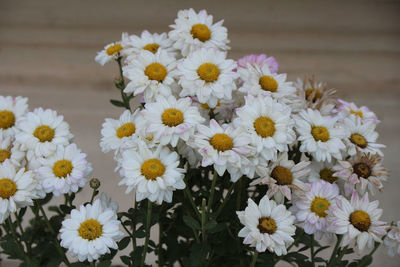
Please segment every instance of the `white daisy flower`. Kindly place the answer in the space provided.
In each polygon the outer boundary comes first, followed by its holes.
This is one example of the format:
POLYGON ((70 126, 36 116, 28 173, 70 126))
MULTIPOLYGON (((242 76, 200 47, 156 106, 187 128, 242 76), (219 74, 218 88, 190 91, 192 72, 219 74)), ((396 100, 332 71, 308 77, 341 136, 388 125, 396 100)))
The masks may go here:
POLYGON ((98 259, 102 255, 110 253, 110 249, 118 249, 117 241, 125 235, 120 230, 120 221, 118 221, 116 211, 111 208, 104 208, 100 199, 96 199, 93 204, 81 205, 79 210, 74 208, 71 212, 70 217, 62 222, 62 226, 60 230, 61 236, 61 240, 60 245, 68 250, 69 253, 74 257, 78 257, 80 262, 87 260, 91 262, 98 259))
POLYGON ((175 148, 179 140, 188 141, 189 137, 193 135, 198 124, 202 123, 205 119, 201 117, 197 107, 195 107, 189 97, 177 99, 172 95, 167 98, 161 96, 157 97, 156 102, 146 104, 144 109, 141 113, 144 119, 139 122, 148 134, 152 134, 156 140, 158 140, 163 145, 171 144, 175 148))
POLYGON ((123 49, 123 47, 120 42, 115 42, 105 46, 103 50, 99 51, 96 56, 95 59, 96 62, 103 66, 110 61, 113 60, 117 59, 123 49))
POLYGON ((260 201, 258 206, 252 199, 248 198, 248 205, 244 211, 236 211, 240 221, 244 226, 237 235, 244 238, 243 244, 247 244, 253 247, 255 247, 258 252, 264 252, 267 250, 279 256, 287 254, 287 247, 294 242, 293 236, 296 228, 293 223, 294 223, 295 217, 288 211, 284 205, 277 205, 275 201, 269 200, 267 196, 264 196, 260 201))
POLYGON ((398 255, 400 255, 400 221, 398 221, 395 226, 392 226, 390 230, 384 240, 384 244, 388 249, 388 254, 392 257, 393 257, 397 254, 398 255))
POLYGON ((345 150, 345 146, 342 140, 344 137, 344 131, 337 123, 337 118, 326 116, 322 116, 318 110, 307 109, 300 112, 299 115, 295 117, 296 126, 296 130, 298 134, 298 140, 301 142, 300 151, 309 153, 318 161, 326 161, 330 162, 333 158, 342 159, 341 150, 345 150))
POLYGON ((16 167, 20 167, 22 162, 23 161, 25 157, 25 153, 20 149, 20 144, 16 143, 10 135, 6 136, 5 132, 1 131, 0 132, 0 165, 2 165, 5 161, 9 161, 16 167))
POLYGON ((257 152, 266 160, 276 160, 277 152, 281 152, 288 151, 288 144, 294 143, 296 136, 293 127, 294 123, 290 116, 291 112, 288 106, 278 103, 270 97, 260 97, 246 96, 246 104, 242 107, 235 110, 238 117, 234 120, 234 124, 239 127, 244 127, 251 137, 251 145, 255 147, 257 152))
POLYGON ((174 81, 176 65, 176 60, 167 52, 161 49, 159 49, 155 54, 146 50, 141 51, 136 58, 123 67, 123 75, 130 80, 129 82, 124 90, 125 93, 133 93, 134 95, 143 94, 144 100, 146 102, 150 102, 154 101, 156 96, 160 94, 167 97, 171 94, 171 90, 170 86, 172 86, 175 81, 174 81))
POLYGON ((123 153, 122 164, 122 170, 123 178, 118 185, 127 185, 126 194, 133 190, 132 189, 136 188, 136 201, 140 201, 146 198, 153 202, 160 204, 164 201, 170 203, 172 200, 173 191, 185 188, 185 184, 183 179, 185 170, 178 167, 180 162, 178 154, 166 147, 160 146, 155 150, 151 150, 142 142, 140 142, 137 151, 133 150, 128 150, 123 153))
POLYGON ((350 116, 353 117, 357 117, 361 119, 365 122, 371 122, 375 124, 377 124, 380 122, 374 112, 371 111, 368 107, 364 106, 360 107, 356 106, 353 102, 347 102, 343 100, 339 99, 337 100, 340 104, 336 111, 341 118, 345 118, 350 116))
POLYGON ((339 195, 339 187, 335 184, 331 184, 322 180, 311 183, 310 190, 301 195, 297 195, 294 199, 291 211, 296 217, 298 222, 303 222, 304 231, 308 234, 314 234, 317 239, 321 239, 324 235, 328 226, 327 216, 328 208, 331 206, 336 204, 336 199, 339 195))
POLYGON ((25 168, 21 168, 17 171, 8 159, 7 161, 0 165, 0 223, 2 223, 7 219, 10 214, 15 212, 18 209, 24 207, 33 205, 33 199, 38 198, 35 192, 36 186, 36 181, 33 177, 32 171, 25 171, 25 168))
POLYGON ((236 63, 234 60, 226 59, 226 53, 213 49, 201 49, 192 53, 182 60, 178 65, 178 75, 180 76, 179 83, 182 87, 180 94, 181 97, 188 96, 196 96, 200 103, 208 104, 212 109, 216 106, 219 100, 232 100, 232 91, 236 89, 235 81, 237 74, 234 70, 236 67, 236 63))
POLYGON ((27 113, 20 121, 17 126, 20 132, 16 135, 16 141, 21 144, 23 149, 33 150, 36 156, 48 156, 55 152, 57 145, 66 145, 72 140, 73 136, 70 132, 68 123, 64 121, 64 117, 60 115, 57 115, 57 112, 49 109, 43 110, 42 108, 38 108, 31 112, 27 113))
POLYGON ((289 161, 287 152, 279 153, 277 160, 273 161, 262 163, 257 166, 257 172, 260 176, 260 178, 254 180, 251 185, 265 184, 269 186, 268 189, 267 194, 269 198, 274 197, 274 200, 279 204, 283 203, 285 198, 291 201, 291 189, 298 193, 309 190, 309 186, 302 181, 302 179, 309 174, 310 170, 307 166, 311 163, 308 161, 301 161, 296 164, 291 159, 289 161))
POLYGON ((13 137, 16 133, 16 125, 23 115, 24 116, 28 111, 28 107, 27 103, 28 99, 19 96, 15 97, 7 96, 0 96, 0 132, 2 132, 4 136, 11 136, 13 137))
POLYGON ((350 201, 343 197, 336 199, 336 206, 333 205, 329 207, 328 217, 326 218, 331 222, 327 230, 343 236, 340 246, 342 247, 354 244, 360 253, 366 248, 371 249, 374 247, 374 242, 382 242, 381 237, 386 234, 385 228, 387 227, 386 223, 378 220, 382 214, 383 210, 378 208, 379 202, 376 200, 369 203, 368 192, 360 199, 359 195, 354 190, 350 201))
POLYGON ((333 159, 331 162, 323 161, 324 162, 319 162, 315 160, 312 160, 311 163, 310 167, 311 171, 308 177, 308 181, 311 182, 320 181, 318 180, 323 180, 332 184, 337 183, 338 179, 339 178, 334 176, 335 171, 333 170, 333 166, 335 166, 337 161, 333 159))
POLYGON ((191 9, 179 11, 174 25, 169 26, 174 29, 169 32, 169 38, 174 42, 173 47, 180 50, 183 56, 187 56, 192 52, 204 47, 205 48, 212 48, 222 50, 229 50, 227 35, 227 30, 223 25, 223 20, 213 24, 213 19, 212 15, 208 15, 206 11, 202 10, 197 14, 191 7, 191 9))

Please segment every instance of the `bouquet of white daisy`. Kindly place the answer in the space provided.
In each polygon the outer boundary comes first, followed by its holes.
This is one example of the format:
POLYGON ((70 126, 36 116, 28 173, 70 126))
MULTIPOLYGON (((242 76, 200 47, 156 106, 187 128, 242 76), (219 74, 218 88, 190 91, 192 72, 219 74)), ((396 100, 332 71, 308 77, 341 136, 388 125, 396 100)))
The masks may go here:
POLYGON ((154 35, 144 30, 140 36, 123 33, 121 40, 107 45, 95 58, 102 65, 111 61, 116 63, 120 76, 113 81, 121 96, 120 100, 111 99, 111 104, 125 109, 119 118, 106 118, 102 128, 100 145, 105 154, 112 151, 125 193, 131 196, 132 208, 118 212, 118 206, 103 193, 98 199, 100 181, 96 179, 89 181, 94 195, 78 208, 73 203, 75 196, 86 183, 92 169, 84 154, 73 143, 68 124, 55 111, 38 109, 28 113, 26 98, 0 97, 0 217, 5 234, 1 237, 2 252, 24 262, 26 266, 58 265, 62 262, 68 266, 109 266, 117 256, 127 266, 147 266, 151 262, 160 266, 272 266, 282 260, 299 266, 368 266, 372 261, 372 256, 382 242, 388 247, 390 255, 400 254, 400 224, 379 221, 382 213, 377 200, 370 200, 383 186, 389 171, 382 166, 384 145, 377 143, 378 135, 375 129, 379 121, 374 113, 368 109, 336 98, 335 91, 312 76, 292 82, 283 74, 278 73, 279 62, 265 54, 245 56, 237 61, 227 58, 228 42, 227 29, 204 10, 197 13, 191 9, 179 11, 171 32, 154 35), (53 198, 63 195, 64 204, 48 207, 53 215, 49 218, 43 206, 53 198), (26 227, 21 223, 29 205, 33 215, 26 227), (150 231, 158 227, 158 239, 150 239, 150 231))

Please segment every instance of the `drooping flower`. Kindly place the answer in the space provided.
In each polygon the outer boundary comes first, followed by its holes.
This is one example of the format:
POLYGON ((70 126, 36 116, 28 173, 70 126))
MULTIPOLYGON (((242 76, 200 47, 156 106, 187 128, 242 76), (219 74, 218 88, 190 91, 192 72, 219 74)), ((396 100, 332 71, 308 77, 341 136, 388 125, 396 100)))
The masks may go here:
POLYGON ((113 42, 115 43, 111 43, 105 46, 103 50, 99 51, 96 56, 95 59, 96 62, 103 66, 104 65, 110 61, 113 60, 117 59, 117 58, 121 53, 123 49, 123 47, 120 42, 113 42))
POLYGON ((388 249, 388 254, 392 257, 393 257, 397 254, 398 255, 400 255, 400 221, 399 221, 395 224, 397 225, 392 226, 384 240, 384 244, 388 249))
POLYGON ((352 102, 347 102, 343 100, 339 99, 337 100, 340 104, 336 111, 340 117, 345 118, 350 116, 351 117, 356 117, 360 118, 363 122, 371 122, 375 124, 377 124, 380 122, 374 112, 372 112, 369 108, 365 106, 361 106, 360 108, 357 106, 352 102))

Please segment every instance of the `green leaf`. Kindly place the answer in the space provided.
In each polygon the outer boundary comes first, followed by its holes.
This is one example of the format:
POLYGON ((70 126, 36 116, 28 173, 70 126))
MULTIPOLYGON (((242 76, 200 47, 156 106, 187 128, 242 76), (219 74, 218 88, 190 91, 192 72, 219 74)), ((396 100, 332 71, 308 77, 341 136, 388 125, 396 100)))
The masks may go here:
POLYGON ((205 224, 205 228, 207 231, 212 229, 216 227, 218 225, 216 221, 215 220, 211 220, 205 224))
POLYGON ((130 241, 130 237, 128 236, 126 237, 123 238, 123 239, 118 242, 118 246, 119 250, 123 250, 124 249, 129 245, 130 241))
POLYGON ((129 266, 131 266, 131 260, 129 256, 120 256, 121 261, 125 264, 129 266))
POLYGON ((124 107, 125 105, 124 103, 118 100, 115 100, 111 99, 110 102, 112 105, 119 107, 124 107))
POLYGON ((199 223, 194 218, 190 216, 183 216, 183 220, 186 225, 195 230, 199 230, 201 227, 199 223))
POLYGON ((101 261, 97 263, 97 267, 107 267, 111 266, 111 262, 112 264, 111 260, 104 260, 106 261, 101 261))

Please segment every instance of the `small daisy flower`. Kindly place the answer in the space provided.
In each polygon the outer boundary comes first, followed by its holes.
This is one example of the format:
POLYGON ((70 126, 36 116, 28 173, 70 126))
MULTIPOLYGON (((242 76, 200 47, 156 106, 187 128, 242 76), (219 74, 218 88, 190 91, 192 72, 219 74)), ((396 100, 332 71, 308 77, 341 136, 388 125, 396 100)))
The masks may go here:
POLYGON ((187 56, 178 65, 178 75, 180 76, 179 83, 182 87, 180 94, 181 97, 188 96, 196 96, 200 103, 208 104, 212 109, 216 106, 219 100, 232 100, 232 91, 236 89, 235 79, 238 75, 234 71, 236 64, 234 60, 226 59, 226 53, 213 49, 200 49, 187 56))
POLYGON ((20 167, 23 160, 24 160, 25 156, 25 152, 21 151, 20 146, 21 145, 13 141, 13 140, 12 136, 6 136, 5 132, 0 131, 0 165, 2 165, 5 161, 9 161, 16 167, 20 167))
POLYGON ((169 38, 174 42, 173 47, 180 50, 184 57, 201 48, 210 48, 222 50, 229 50, 227 35, 227 30, 223 25, 223 20, 213 24, 213 19, 212 15, 208 15, 206 11, 202 10, 197 14, 191 7, 191 9, 179 11, 174 24, 169 26, 173 29, 169 33, 169 38))
POLYGON ((371 122, 375 124, 381 123, 380 122, 374 112, 371 111, 368 107, 364 106, 360 107, 356 106, 353 102, 347 102, 343 100, 339 99, 337 100, 340 104, 336 111, 338 113, 340 117, 345 118, 351 116, 357 117, 361 119, 362 121, 367 122, 371 122))
POLYGON ((336 199, 339 195, 339 187, 335 184, 331 184, 322 180, 311 183, 310 190, 301 195, 297 195, 293 201, 292 212, 296 217, 298 222, 303 222, 304 231, 308 234, 315 234, 317 239, 321 239, 326 232, 328 225, 327 216, 328 208, 336 203, 336 199))
POLYGON ((118 185, 127 185, 126 194, 133 190, 132 189, 136 188, 136 201, 140 201, 146 198, 153 202, 160 204, 164 201, 170 203, 172 200, 173 191, 185 188, 185 184, 183 179, 185 170, 178 167, 180 162, 178 154, 176 152, 172 152, 169 148, 161 146, 154 150, 150 150, 142 141, 138 147, 138 151, 132 150, 128 150, 123 153, 122 164, 122 170, 123 178, 118 185))
POLYGON ((142 126, 148 134, 152 134, 156 140, 159 140, 162 145, 170 144, 175 147, 180 139, 184 141, 188 141, 189 137, 194 135, 196 125, 202 123, 205 119, 201 117, 197 107, 195 107, 189 97, 177 99, 172 95, 167 98, 161 96, 157 97, 156 102, 146 104, 144 109, 141 113, 144 119, 139 123, 143 124, 142 126))
POLYGON ((110 253, 112 249, 118 249, 117 241, 125 235, 120 230, 120 221, 118 221, 116 211, 111 208, 104 208, 100 199, 96 199, 93 204, 81 205, 79 210, 74 208, 71 212, 70 217, 66 219, 62 222, 62 226, 60 230, 61 236, 60 234, 61 240, 60 245, 68 250, 68 251, 73 257, 77 257, 80 262, 87 260, 91 262, 95 261, 102 255, 110 253))
POLYGON ((291 201, 291 190, 298 193, 298 191, 306 191, 310 188, 301 179, 309 174, 310 170, 307 166, 311 163, 308 161, 302 161, 296 164, 292 160, 288 160, 288 154, 285 152, 280 153, 276 161, 271 161, 268 163, 258 165, 256 170, 260 177, 252 182, 251 185, 265 184, 269 186, 268 189, 267 194, 269 198, 274 197, 274 200, 279 204, 283 203, 285 198, 291 201))
POLYGON ((374 247, 374 242, 382 242, 381 237, 386 234, 386 223, 378 220, 382 214, 383 210, 378 208, 379 202, 377 200, 370 202, 368 198, 368 192, 361 198, 354 190, 350 201, 343 197, 336 199, 336 206, 333 205, 329 207, 328 217, 327 218, 330 224, 327 230, 343 236, 340 246, 343 247, 349 245, 354 244, 360 253, 366 248, 371 249, 374 247))
POLYGON ((104 49, 97 53, 95 60, 96 62, 103 66, 107 63, 112 60, 116 60, 120 54, 123 49, 123 47, 120 42, 115 42, 105 46, 104 49))
POLYGON ((384 240, 384 244, 388 249, 388 254, 392 257, 393 257, 397 254, 398 255, 400 255, 400 221, 398 221, 395 226, 392 226, 390 230, 384 240))
POLYGON ((300 112, 298 116, 295 117, 296 126, 296 130, 298 134, 298 140, 301 142, 300 151, 309 153, 318 161, 326 161, 330 162, 333 158, 342 159, 341 150, 345 150, 345 146, 342 140, 344 137, 344 130, 336 123, 338 119, 327 116, 322 116, 318 110, 307 109, 300 112))
POLYGON ((333 159, 331 162, 323 161, 325 162, 319 162, 315 160, 312 160, 310 167, 311 171, 309 175, 308 180, 309 182, 313 182, 321 180, 323 180, 332 184, 337 183, 338 179, 339 178, 334 176, 335 170, 334 172, 333 168, 336 164, 337 161, 333 159))
POLYGON ((293 223, 294 223, 295 217, 288 211, 284 205, 277 205, 275 201, 269 200, 267 196, 264 196, 260 201, 258 206, 252 199, 248 199, 248 205, 244 211, 236 211, 240 221, 244 226, 239 232, 237 236, 244 238, 243 244, 247 244, 251 247, 255 247, 258 252, 264 252, 267 250, 279 256, 287 254, 287 247, 294 242, 293 236, 296 228, 293 223))
POLYGON ((19 168, 18 172, 8 159, 7 161, 0 165, 0 223, 2 223, 7 219, 10 214, 15 212, 18 209, 24 207, 33 205, 33 199, 37 199, 36 190, 36 181, 33 177, 32 171, 27 171, 23 168, 19 168))
POLYGON ((133 93, 135 95, 143 94, 144 100, 146 102, 150 102, 154 101, 156 96, 160 94, 167 97, 171 94, 171 90, 170 86, 175 82, 174 78, 175 76, 176 62, 173 56, 160 48, 155 54, 146 50, 141 51, 136 58, 123 67, 123 75, 130 80, 125 89, 124 90, 125 93, 133 93))
POLYGON ((21 118, 23 116, 28 112, 28 107, 27 103, 28 99, 19 96, 15 97, 7 96, 0 96, 0 132, 2 132, 4 136, 10 136, 14 137, 16 133, 16 127, 15 127, 17 123, 21 118))
POLYGON ((250 54, 252 55, 247 55, 243 57, 237 61, 238 67, 243 68, 247 68, 248 63, 249 64, 254 66, 255 65, 261 67, 266 64, 270 69, 271 73, 276 73, 278 72, 279 64, 273 56, 269 57, 268 58, 266 54, 250 54))

